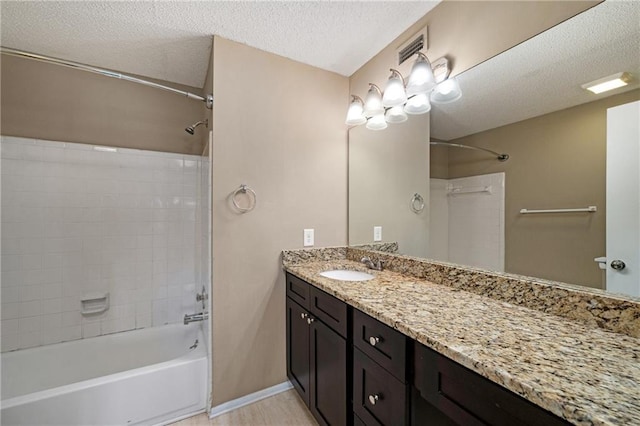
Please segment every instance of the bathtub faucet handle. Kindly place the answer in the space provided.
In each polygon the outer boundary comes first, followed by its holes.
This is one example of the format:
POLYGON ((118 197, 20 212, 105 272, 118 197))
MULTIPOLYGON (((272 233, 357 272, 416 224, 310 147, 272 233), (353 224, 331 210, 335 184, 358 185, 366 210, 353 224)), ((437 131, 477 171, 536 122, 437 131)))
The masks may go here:
POLYGON ((184 325, 187 325, 192 322, 203 321, 208 319, 209 315, 207 312, 201 312, 199 313, 194 314, 188 315, 190 314, 185 314, 184 319, 184 325))
POLYGON ((198 302, 202 302, 202 309, 204 310, 206 307, 205 302, 207 301, 208 295, 206 292, 206 289, 204 285, 203 285, 201 293, 197 293, 196 296, 196 301, 198 302))

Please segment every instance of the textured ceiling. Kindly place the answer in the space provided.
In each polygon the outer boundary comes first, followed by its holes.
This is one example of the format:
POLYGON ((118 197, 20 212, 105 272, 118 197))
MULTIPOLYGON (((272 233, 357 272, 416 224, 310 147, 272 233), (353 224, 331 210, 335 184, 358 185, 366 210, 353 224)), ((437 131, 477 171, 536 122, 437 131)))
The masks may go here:
POLYGON ((462 99, 454 103, 433 106, 431 116, 431 136, 438 139, 450 140, 581 104, 640 87, 640 2, 626 1, 606 1, 555 27, 457 76, 463 93, 462 99), (582 84, 623 71, 631 72, 634 76, 633 84, 620 89, 595 95, 581 88, 582 84))
POLYGON ((340 74, 349 76, 441 1, 381 1, 367 2, 345 1, 156 1, 2 1, 1 5, 1 45, 13 48, 198 87, 203 87, 211 48, 211 36, 216 35, 340 74))

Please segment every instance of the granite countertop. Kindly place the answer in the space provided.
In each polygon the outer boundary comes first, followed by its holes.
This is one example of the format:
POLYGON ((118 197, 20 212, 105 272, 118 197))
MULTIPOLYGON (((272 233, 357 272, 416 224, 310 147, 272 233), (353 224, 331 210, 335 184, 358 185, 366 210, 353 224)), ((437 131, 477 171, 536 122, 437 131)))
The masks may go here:
POLYGON ((292 273, 423 344, 563 418, 577 425, 640 425, 640 339, 588 326, 579 322, 450 287, 390 271, 370 271, 359 263, 347 260, 333 260, 284 265, 285 269, 292 273), (360 282, 344 282, 321 277, 318 272, 333 269, 356 269, 376 275, 372 280, 360 282))

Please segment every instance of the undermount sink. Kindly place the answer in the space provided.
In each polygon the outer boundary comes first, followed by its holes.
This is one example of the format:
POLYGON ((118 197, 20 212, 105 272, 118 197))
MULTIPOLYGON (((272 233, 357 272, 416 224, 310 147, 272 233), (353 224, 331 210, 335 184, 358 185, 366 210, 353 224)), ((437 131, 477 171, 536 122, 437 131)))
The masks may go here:
POLYGON ((336 280, 347 281, 365 281, 373 279, 375 276, 364 272, 352 270, 328 270, 330 271, 325 271, 318 274, 324 277, 336 280))

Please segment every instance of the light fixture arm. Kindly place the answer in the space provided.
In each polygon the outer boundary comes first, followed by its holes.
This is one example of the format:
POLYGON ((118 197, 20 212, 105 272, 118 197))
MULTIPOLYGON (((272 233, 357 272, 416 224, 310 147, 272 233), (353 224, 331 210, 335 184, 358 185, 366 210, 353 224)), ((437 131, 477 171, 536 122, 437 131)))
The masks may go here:
POLYGON ((390 69, 391 74, 392 72, 391 78, 395 76, 398 76, 401 80, 404 87, 406 87, 406 82, 403 76, 398 70, 391 68, 390 69))
POLYGON ((368 83, 370 88, 375 88, 380 96, 382 96, 382 92, 381 90, 376 84, 372 83, 368 83))

